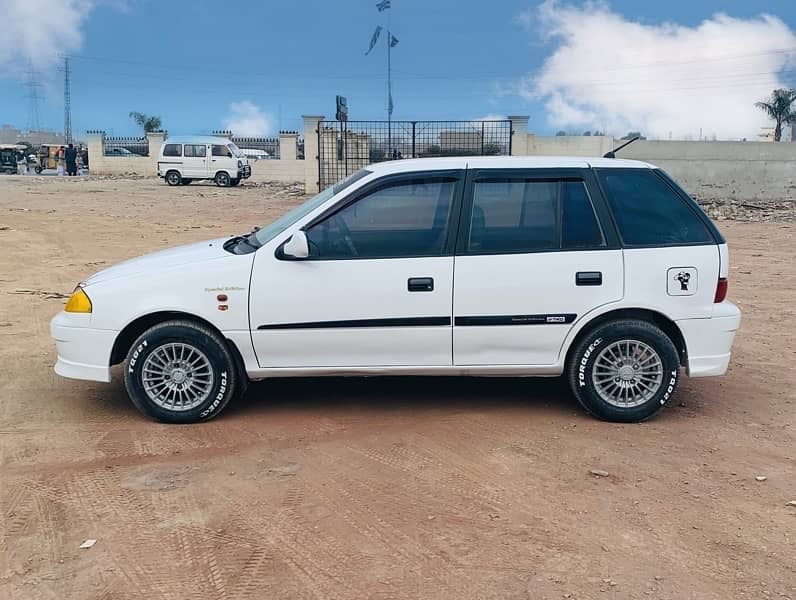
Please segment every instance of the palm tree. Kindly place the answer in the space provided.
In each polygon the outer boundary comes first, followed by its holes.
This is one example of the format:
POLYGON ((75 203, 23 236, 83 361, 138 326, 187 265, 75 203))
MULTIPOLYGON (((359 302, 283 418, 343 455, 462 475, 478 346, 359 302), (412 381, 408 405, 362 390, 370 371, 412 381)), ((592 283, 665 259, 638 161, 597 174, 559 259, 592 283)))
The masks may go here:
POLYGON ((796 123, 796 110, 794 110, 794 102, 796 102, 796 90, 790 89, 775 89, 772 93, 770 99, 766 102, 756 102, 755 106, 766 112, 769 117, 776 122, 774 137, 776 142, 780 142, 782 134, 782 125, 796 123))

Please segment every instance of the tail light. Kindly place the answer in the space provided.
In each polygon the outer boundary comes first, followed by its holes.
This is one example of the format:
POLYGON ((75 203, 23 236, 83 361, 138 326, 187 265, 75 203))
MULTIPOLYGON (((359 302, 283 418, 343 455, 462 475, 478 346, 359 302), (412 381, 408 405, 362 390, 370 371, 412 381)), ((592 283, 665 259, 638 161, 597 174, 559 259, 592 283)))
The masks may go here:
POLYGON ((728 290, 728 279, 721 277, 718 280, 714 299, 714 303, 721 303, 726 299, 728 290))

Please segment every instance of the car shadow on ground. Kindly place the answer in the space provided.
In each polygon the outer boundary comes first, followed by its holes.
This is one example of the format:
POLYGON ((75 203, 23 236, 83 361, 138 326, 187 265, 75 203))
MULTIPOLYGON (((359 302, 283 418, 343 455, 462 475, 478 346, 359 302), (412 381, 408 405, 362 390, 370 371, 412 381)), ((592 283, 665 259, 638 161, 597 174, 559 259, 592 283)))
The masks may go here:
MULTIPOLYGON (((508 378, 383 376, 379 377, 336 377, 278 378, 252 382, 244 396, 226 407, 221 417, 249 417, 267 414, 276 411, 315 412, 326 413, 333 411, 354 412, 358 410, 389 414, 404 410, 418 411, 449 412, 506 409, 519 409, 559 416, 566 414, 585 413, 573 397, 565 378, 508 378)), ((87 395, 103 402, 104 410, 129 416, 137 412, 127 394, 123 380, 123 373, 114 371, 111 386, 87 395)))
POLYGON ((485 378, 463 377, 407 377, 330 377, 275 379, 251 383, 245 396, 224 410, 229 414, 247 414, 286 409, 305 412, 324 411, 332 409, 357 409, 387 413, 405 409, 455 412, 463 410, 527 408, 534 411, 542 407, 551 409, 557 413, 580 410, 578 403, 572 396, 564 378, 485 378))

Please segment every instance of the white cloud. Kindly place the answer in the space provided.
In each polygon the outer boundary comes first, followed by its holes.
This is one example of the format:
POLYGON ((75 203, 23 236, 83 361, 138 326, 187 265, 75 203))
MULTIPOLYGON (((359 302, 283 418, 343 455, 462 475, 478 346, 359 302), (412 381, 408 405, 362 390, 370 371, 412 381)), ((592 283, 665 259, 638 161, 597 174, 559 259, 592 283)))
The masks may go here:
POLYGON ((19 77, 30 67, 40 71, 46 71, 60 61, 59 53, 69 53, 80 49, 83 40, 82 27, 91 11, 97 4, 97 0, 5 0, 0 6, 2 13, 0 20, 0 77, 19 77))
POLYGON ((768 15, 746 20, 718 14, 693 27, 669 23, 650 24, 631 21, 616 13, 605 2, 588 2, 579 6, 548 0, 538 7, 519 16, 517 21, 531 28, 538 28, 544 38, 558 45, 536 75, 529 75, 520 83, 519 92, 524 98, 545 101, 551 126, 606 130, 617 135, 634 129, 655 137, 698 137, 701 127, 703 135, 723 138, 753 137, 767 120, 753 102, 767 98, 774 88, 786 87, 778 75, 796 62, 796 34, 778 18, 768 15))
POLYGON ((223 121, 224 128, 231 131, 236 135, 258 137, 272 134, 274 129, 274 122, 272 117, 262 112, 258 106, 247 100, 231 103, 229 107, 230 113, 223 121))

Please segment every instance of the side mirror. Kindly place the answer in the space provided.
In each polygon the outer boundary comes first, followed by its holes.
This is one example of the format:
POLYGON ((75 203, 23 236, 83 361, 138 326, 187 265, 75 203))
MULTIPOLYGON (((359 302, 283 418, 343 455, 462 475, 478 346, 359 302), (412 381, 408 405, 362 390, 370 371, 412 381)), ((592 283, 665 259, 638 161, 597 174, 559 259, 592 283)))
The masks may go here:
POLYGON ((286 258, 303 259, 309 257, 309 245, 308 240, 304 231, 299 230, 283 245, 282 252, 286 258))

